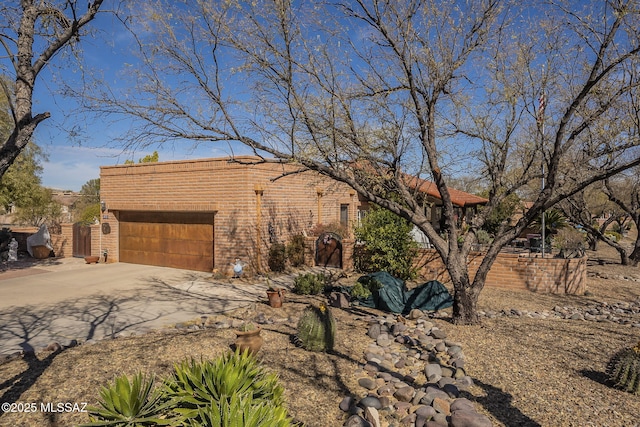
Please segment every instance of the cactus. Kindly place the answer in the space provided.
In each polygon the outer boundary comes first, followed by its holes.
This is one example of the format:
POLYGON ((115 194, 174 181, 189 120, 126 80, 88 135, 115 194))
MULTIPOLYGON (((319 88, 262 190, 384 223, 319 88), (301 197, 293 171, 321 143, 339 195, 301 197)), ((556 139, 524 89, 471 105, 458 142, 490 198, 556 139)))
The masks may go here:
POLYGON ((615 383, 615 386, 621 389, 632 393, 636 395, 640 395, 640 341, 634 348, 626 348, 620 351, 613 356, 607 368, 607 373, 611 381, 615 383))
POLYGON ((299 344, 304 348, 310 351, 332 351, 334 346, 336 327, 335 320, 329 308, 322 302, 318 307, 311 305, 304 310, 301 318, 298 324, 298 330, 297 339, 299 344))

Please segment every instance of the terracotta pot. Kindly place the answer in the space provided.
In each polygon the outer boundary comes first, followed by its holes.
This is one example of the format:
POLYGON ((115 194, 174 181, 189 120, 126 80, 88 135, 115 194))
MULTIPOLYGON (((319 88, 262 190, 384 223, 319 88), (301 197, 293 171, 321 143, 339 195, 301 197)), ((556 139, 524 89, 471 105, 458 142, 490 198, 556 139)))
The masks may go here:
POLYGON ((84 258, 86 263, 89 264, 94 263, 98 263, 99 259, 99 257, 97 256, 87 256, 85 257, 84 258))
POLYGON ((269 300, 269 304, 271 307, 278 308, 282 307, 283 301, 284 303, 284 298, 285 290, 283 289, 278 289, 276 290, 267 290, 267 295, 269 300))
POLYGON ((235 347, 243 352, 246 348, 253 354, 257 353, 260 349, 263 343, 263 339, 260 335, 262 329, 258 327, 256 329, 248 331, 237 331, 235 332, 237 336, 235 343, 235 347))
POLYGON ((31 250, 32 248, 33 257, 37 259, 44 259, 49 257, 51 252, 51 249, 44 245, 39 245, 37 246, 32 246, 31 250))

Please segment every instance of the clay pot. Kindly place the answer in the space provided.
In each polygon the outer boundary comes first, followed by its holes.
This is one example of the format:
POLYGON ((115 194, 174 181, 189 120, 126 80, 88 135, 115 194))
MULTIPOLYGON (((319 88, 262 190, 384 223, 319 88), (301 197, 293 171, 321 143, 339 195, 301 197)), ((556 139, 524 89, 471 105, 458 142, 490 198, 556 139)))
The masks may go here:
POLYGON ((274 308, 281 308, 284 301, 284 297, 285 291, 284 289, 275 289, 273 290, 267 290, 267 294, 269 301, 269 305, 274 308))
POLYGON ((263 339, 260 335, 262 329, 258 327, 256 329, 248 331, 237 331, 235 332, 237 336, 235 343, 235 347, 241 351, 247 349, 253 354, 257 353, 260 349, 263 343, 263 339))
POLYGON ((87 256, 85 257, 84 258, 86 263, 89 264, 94 263, 98 263, 99 259, 99 257, 97 256, 87 256))

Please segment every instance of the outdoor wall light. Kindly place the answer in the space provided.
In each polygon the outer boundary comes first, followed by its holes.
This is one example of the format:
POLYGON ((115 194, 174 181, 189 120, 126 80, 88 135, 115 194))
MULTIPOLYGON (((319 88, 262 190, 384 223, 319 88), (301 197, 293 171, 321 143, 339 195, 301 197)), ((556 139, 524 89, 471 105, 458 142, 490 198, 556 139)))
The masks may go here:
POLYGON ((105 201, 101 201, 100 203, 101 211, 102 212, 104 213, 107 209, 106 203, 105 201))

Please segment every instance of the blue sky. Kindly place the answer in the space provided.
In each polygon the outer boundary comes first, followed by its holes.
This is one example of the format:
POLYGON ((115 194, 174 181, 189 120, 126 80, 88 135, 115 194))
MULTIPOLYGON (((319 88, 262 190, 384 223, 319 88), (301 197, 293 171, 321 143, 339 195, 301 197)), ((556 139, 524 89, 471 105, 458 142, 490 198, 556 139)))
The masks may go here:
MULTIPOLYGON (((36 84, 33 113, 51 112, 51 117, 40 124, 36 130, 35 141, 47 154, 48 160, 41 162, 44 169, 41 177, 43 186, 57 189, 78 191, 85 182, 99 177, 100 166, 121 164, 128 159, 136 161, 155 150, 159 152, 160 161, 226 156, 230 153, 222 146, 215 147, 204 144, 195 149, 188 142, 182 146, 163 147, 157 146, 135 152, 124 152, 113 144, 113 139, 126 134, 129 125, 126 120, 114 123, 80 114, 74 102, 55 92, 60 89, 56 82, 60 78, 70 81, 81 77, 81 73, 77 72, 75 62, 59 55, 55 58, 51 68, 43 70, 36 84), (72 139, 67 131, 71 129, 77 129, 83 134, 81 138, 72 139), (74 64, 65 69, 66 64, 74 64)), ((90 25, 101 32, 97 40, 83 39, 82 46, 85 60, 88 66, 102 72, 106 81, 117 86, 117 75, 127 64, 136 62, 127 52, 132 43, 127 34, 109 13, 101 13, 90 25)))

